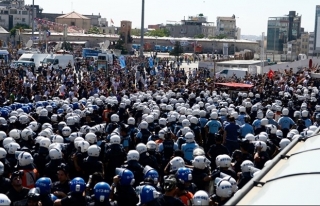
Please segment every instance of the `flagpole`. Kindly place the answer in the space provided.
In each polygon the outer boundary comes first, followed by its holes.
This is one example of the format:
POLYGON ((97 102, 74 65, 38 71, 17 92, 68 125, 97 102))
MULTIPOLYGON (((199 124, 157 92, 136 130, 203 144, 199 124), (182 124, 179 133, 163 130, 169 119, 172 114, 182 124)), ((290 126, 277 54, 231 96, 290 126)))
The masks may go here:
POLYGON ((45 53, 47 53, 47 32, 44 32, 44 37, 46 45, 45 49, 45 53))
POLYGON ((34 40, 34 0, 32 2, 32 38, 31 38, 33 42, 34 40))
POLYGON ((145 0, 142 0, 142 4, 141 19, 141 31, 140 46, 140 57, 143 57, 144 47, 144 14, 145 0))

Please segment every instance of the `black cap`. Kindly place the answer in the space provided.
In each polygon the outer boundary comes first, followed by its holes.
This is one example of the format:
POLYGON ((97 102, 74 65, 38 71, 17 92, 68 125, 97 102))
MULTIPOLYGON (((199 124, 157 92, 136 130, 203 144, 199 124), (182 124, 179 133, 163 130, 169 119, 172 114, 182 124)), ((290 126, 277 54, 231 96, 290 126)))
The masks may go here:
POLYGON ((19 170, 18 171, 14 171, 11 176, 10 178, 11 182, 15 177, 20 177, 21 179, 23 175, 23 171, 19 170))
POLYGON ((167 177, 165 177, 164 182, 164 190, 167 191, 171 191, 176 188, 177 182, 177 181, 174 175, 170 175, 167 177))
POLYGON ((64 164, 66 163, 61 163, 58 167, 57 171, 61 170, 65 172, 67 175, 69 173, 69 169, 68 165, 64 164))

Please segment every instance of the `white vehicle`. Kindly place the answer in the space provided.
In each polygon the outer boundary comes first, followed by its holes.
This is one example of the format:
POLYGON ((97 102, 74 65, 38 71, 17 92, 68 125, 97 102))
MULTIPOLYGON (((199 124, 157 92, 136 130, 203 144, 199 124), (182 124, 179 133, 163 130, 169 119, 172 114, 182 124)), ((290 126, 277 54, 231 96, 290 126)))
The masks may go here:
POLYGON ((113 55, 110 53, 106 53, 102 52, 104 53, 99 53, 98 55, 98 59, 96 60, 100 60, 107 61, 110 65, 113 61, 113 55))
POLYGON ((59 67, 66 68, 69 63, 73 66, 74 66, 74 60, 73 55, 65 54, 50 54, 45 58, 44 59, 42 63, 45 66, 47 66, 49 63, 52 64, 54 69, 58 69, 59 67))
POLYGON ((18 61, 30 61, 35 63, 36 68, 40 67, 41 66, 41 62, 48 56, 48 54, 44 54, 28 53, 24 53, 19 59, 18 61))
MULTIPOLYGON (((219 78, 219 77, 230 78, 234 76, 236 76, 238 78, 243 78, 247 75, 248 71, 249 70, 245 68, 243 69, 225 69, 221 71, 216 73, 216 77, 219 78)), ((252 73, 251 74, 252 76, 252 73)))

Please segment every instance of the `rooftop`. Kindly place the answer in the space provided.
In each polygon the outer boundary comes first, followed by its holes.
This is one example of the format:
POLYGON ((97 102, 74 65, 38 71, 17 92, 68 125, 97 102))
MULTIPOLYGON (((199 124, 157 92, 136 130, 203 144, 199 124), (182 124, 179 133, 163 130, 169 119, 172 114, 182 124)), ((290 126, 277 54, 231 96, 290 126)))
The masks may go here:
POLYGON ((61 18, 68 19, 91 19, 89 18, 84 16, 78 13, 73 11, 74 12, 71 12, 67 14, 62 15, 56 18, 59 19, 63 19, 61 18))
POLYGON ((320 155, 320 142, 319 127, 310 137, 304 138, 301 137, 293 139, 291 143, 272 160, 272 162, 265 167, 233 197, 230 201, 225 204, 229 205, 319 205, 319 199, 318 192, 320 188, 320 168, 317 157, 320 155))
POLYGON ((0 25, 0 34, 9 34, 9 32, 2 27, 0 25))
POLYGON ((221 65, 219 66, 224 65, 253 65, 261 63, 261 61, 260 60, 256 61, 258 60, 230 60, 232 61, 227 61, 217 62, 217 65, 221 65))
MULTIPOLYGON (((188 41, 192 42, 196 41, 201 42, 213 42, 232 43, 250 43, 257 44, 257 42, 255 41, 244 40, 226 39, 214 39, 202 38, 198 39, 194 38, 188 38, 184 37, 180 38, 168 37, 158 37, 146 36, 143 38, 148 39, 152 39, 157 40, 155 39, 162 40, 171 40, 188 41)), ((68 33, 68 36, 85 37, 98 37, 96 38, 102 37, 119 37, 119 35, 112 35, 110 36, 108 33, 107 35, 101 34, 86 34, 78 32, 79 33, 68 33)), ((51 31, 50 35, 53 36, 59 36, 63 35, 63 33, 55 32, 51 31)), ((31 32, 27 31, 29 32, 23 32, 23 34, 30 35, 31 35, 31 32)), ((140 36, 131 36, 135 39, 140 39, 140 36)), ((37 34, 38 36, 38 32, 34 32, 36 36, 37 34)))
POLYGON ((223 17, 219 16, 216 18, 222 20, 235 21, 235 18, 231 17, 223 17))

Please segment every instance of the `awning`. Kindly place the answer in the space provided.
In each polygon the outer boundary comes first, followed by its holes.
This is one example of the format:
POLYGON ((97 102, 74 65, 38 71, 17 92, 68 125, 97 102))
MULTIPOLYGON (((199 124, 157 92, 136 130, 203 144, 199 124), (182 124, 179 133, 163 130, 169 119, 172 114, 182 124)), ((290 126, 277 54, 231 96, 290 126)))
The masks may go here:
POLYGON ((229 87, 240 88, 252 88, 254 85, 239 83, 215 83, 216 85, 220 85, 229 87))
MULTIPOLYGON (((79 44, 80 45, 85 44, 88 42, 86 41, 67 41, 67 43, 74 44, 79 44)), ((48 42, 48 44, 55 43, 63 43, 63 41, 52 41, 48 42)))

